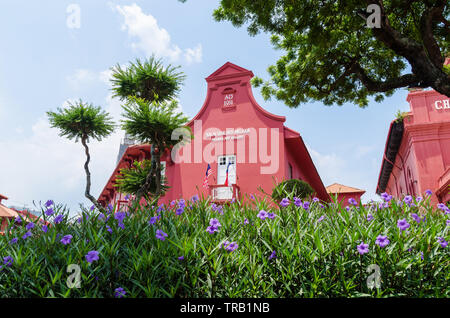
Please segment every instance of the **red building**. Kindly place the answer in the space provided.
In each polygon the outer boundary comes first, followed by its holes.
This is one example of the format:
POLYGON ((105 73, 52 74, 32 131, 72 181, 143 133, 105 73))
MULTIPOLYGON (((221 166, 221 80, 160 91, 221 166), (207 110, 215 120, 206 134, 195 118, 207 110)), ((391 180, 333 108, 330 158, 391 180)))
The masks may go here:
POLYGON ((416 196, 421 195, 428 189, 433 192, 432 202, 450 202, 450 98, 440 94, 433 90, 421 90, 417 89, 410 92, 407 97, 411 109, 405 116, 403 120, 395 120, 391 122, 382 162, 381 170, 379 174, 376 194, 386 192, 398 198, 408 194, 416 196))
MULTIPOLYGON (((239 198, 246 194, 261 195, 257 188, 261 187, 267 193, 271 193, 274 184, 286 179, 297 178, 308 182, 316 192, 316 196, 322 200, 329 201, 329 196, 316 169, 300 134, 284 125, 285 117, 272 114, 262 108, 253 97, 250 80, 254 76, 251 71, 228 62, 206 78, 207 94, 203 105, 197 114, 187 125, 192 130, 194 138, 190 143, 182 147, 176 147, 162 156, 163 173, 171 187, 161 199, 161 203, 168 203, 175 199, 190 198, 195 195, 209 197, 218 202, 239 198), (203 183, 208 163, 213 172, 209 179, 209 188, 204 188, 203 183), (227 175, 229 186, 224 185, 227 175)), ((104 205, 124 202, 124 194, 118 193, 113 185, 120 168, 128 167, 136 160, 150 159, 150 145, 135 145, 127 148, 99 197, 99 202, 104 205)))
POLYGON ((359 204, 361 200, 361 196, 367 191, 356 188, 343 185, 338 183, 335 183, 325 188, 333 200, 336 198, 336 201, 340 203, 345 206, 349 204, 349 199, 352 198, 359 204))

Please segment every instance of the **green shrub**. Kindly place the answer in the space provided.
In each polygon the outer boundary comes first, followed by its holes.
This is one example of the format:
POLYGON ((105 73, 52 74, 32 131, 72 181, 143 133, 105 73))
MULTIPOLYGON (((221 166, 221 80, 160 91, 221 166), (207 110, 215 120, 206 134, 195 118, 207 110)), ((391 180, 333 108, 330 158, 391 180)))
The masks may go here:
POLYGON ((310 197, 314 192, 313 188, 306 182, 302 180, 296 179, 286 180, 281 182, 275 186, 272 193, 272 197, 275 201, 279 201, 283 199, 283 198, 287 198, 291 199, 295 197, 302 199, 310 197))
POLYGON ((203 200, 178 201, 168 206, 141 208, 133 214, 119 213, 103 215, 95 212, 85 214, 79 223, 59 206, 51 206, 55 212, 52 216, 43 216, 53 224, 45 233, 39 223, 28 231, 24 223, 0 236, 0 292, 1 298, 18 297, 114 297, 116 288, 124 288, 127 297, 357 297, 365 296, 378 297, 406 296, 411 297, 450 297, 449 275, 448 218, 450 211, 441 205, 437 211, 431 207, 427 198, 409 203, 393 201, 382 204, 344 208, 336 204, 324 205, 313 201, 307 210, 291 202, 286 208, 271 208, 270 202, 256 199, 247 204, 236 202, 220 207, 203 200), (69 288, 66 281, 74 272, 67 271, 70 264, 80 265, 80 288, 69 288), (372 289, 366 284, 375 264, 380 268, 381 287, 372 289), (89 263, 85 256, 91 251, 98 251, 98 259, 89 263), (390 243, 383 247, 376 244, 378 236, 386 236, 390 243), (234 250, 228 251, 223 247, 225 241, 234 242, 234 250), (361 243, 368 244, 367 253, 362 254, 357 250, 361 243), (212 218, 221 223, 214 232, 210 227, 212 218), (72 235, 71 243, 64 245, 61 241, 65 235, 72 235), (65 216, 62 222, 54 225, 57 214, 65 216), (263 219, 263 210, 274 213, 263 219), (31 236, 22 238, 29 231, 31 236))

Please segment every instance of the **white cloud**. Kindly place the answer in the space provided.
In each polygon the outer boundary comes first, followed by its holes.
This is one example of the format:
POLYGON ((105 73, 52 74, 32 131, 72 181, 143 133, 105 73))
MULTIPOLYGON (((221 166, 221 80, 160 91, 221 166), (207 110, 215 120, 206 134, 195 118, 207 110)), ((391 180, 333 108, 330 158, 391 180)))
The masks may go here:
POLYGON ((189 49, 191 48, 186 49, 185 54, 185 58, 188 64, 194 63, 200 63, 202 60, 202 46, 203 45, 199 44, 193 49, 189 49))
POLYGON ((167 30, 159 26, 157 19, 150 14, 145 14, 139 6, 135 4, 121 6, 117 4, 114 8, 124 19, 122 26, 122 31, 127 31, 129 36, 137 39, 132 44, 133 49, 140 50, 144 52, 148 56, 154 54, 159 57, 166 57, 173 61, 177 61, 181 59, 182 54, 188 64, 195 62, 199 63, 202 59, 202 47, 199 43, 195 48, 189 48, 183 51, 176 44, 172 43, 170 35, 167 30))

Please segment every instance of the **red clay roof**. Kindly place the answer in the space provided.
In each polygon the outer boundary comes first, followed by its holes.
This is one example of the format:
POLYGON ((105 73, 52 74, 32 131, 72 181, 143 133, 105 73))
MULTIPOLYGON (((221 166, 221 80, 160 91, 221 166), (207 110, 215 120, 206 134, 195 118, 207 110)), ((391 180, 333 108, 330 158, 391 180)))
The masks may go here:
POLYGON ((334 183, 326 187, 327 192, 330 193, 357 193, 359 192, 364 193, 367 191, 356 188, 343 185, 338 183, 334 183))
POLYGON ((4 217, 11 218, 19 216, 19 215, 15 210, 8 208, 7 207, 0 204, 0 217, 4 217))

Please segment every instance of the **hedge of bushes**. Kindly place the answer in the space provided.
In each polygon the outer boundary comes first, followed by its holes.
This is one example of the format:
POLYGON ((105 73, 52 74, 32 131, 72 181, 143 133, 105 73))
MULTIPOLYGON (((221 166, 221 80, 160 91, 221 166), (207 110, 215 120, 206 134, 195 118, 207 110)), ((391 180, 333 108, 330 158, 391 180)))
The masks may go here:
POLYGON ((116 211, 110 206, 107 214, 85 210, 81 218, 70 218, 67 210, 49 200, 42 208, 43 219, 50 224, 37 223, 32 225, 15 219, 4 236, 0 236, 0 297, 335 297, 374 296, 449 297, 449 249, 447 245, 450 210, 443 205, 431 208, 427 194, 423 199, 408 196, 399 202, 385 194, 383 202, 364 206, 351 204, 346 207, 335 204, 326 204, 315 199, 310 202, 303 202, 299 198, 281 200, 279 208, 274 209, 269 202, 256 199, 219 206, 203 199, 178 200, 169 206, 142 207, 132 213, 116 211))

